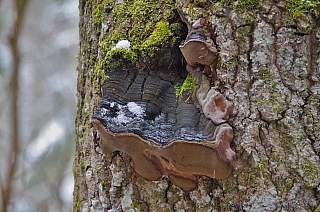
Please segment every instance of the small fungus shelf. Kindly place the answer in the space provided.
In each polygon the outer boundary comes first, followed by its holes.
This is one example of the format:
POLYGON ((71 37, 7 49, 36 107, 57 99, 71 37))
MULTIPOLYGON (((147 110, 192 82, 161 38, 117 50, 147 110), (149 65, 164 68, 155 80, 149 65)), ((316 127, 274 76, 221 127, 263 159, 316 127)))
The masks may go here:
POLYGON ((214 63, 217 59, 217 50, 209 44, 207 42, 197 39, 190 39, 182 45, 180 47, 181 51, 185 58, 188 64, 194 66, 197 64, 210 65, 214 63))
POLYGON ((193 24, 184 44, 179 46, 180 49, 184 57, 188 64, 192 66, 196 66, 198 64, 207 65, 207 66, 218 63, 217 62, 217 50, 214 44, 213 40, 212 40, 208 37, 205 35, 207 34, 204 29, 205 20, 202 18, 200 18, 193 24))

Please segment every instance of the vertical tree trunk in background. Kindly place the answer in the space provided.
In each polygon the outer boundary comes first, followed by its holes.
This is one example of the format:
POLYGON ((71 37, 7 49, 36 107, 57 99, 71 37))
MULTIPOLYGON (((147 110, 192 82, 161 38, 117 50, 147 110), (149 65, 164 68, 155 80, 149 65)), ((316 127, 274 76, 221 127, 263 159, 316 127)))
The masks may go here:
POLYGON ((151 211, 311 211, 320 210, 320 49, 319 5, 314 1, 307 5, 303 0, 297 5, 278 1, 239 1, 232 3, 225 1, 171 1, 167 0, 155 1, 89 1, 79 0, 80 18, 80 47, 78 73, 78 109, 76 121, 76 149, 74 165, 75 186, 74 195, 74 211, 151 211), (130 157, 120 152, 103 155, 99 146, 99 136, 91 123, 91 117, 99 106, 102 84, 109 74, 120 69, 130 73, 131 69, 137 71, 162 67, 177 67, 185 71, 185 65, 176 53, 180 42, 186 38, 188 26, 199 18, 204 18, 211 23, 219 53, 219 59, 213 83, 233 105, 234 109, 228 123, 233 129, 234 136, 232 148, 237 154, 234 164, 233 174, 226 180, 218 180, 200 176, 198 189, 190 192, 184 192, 165 178, 159 181, 148 181, 136 174, 130 166, 130 157), (130 50, 112 49, 118 41, 127 39, 131 42, 130 50))
POLYGON ((0 210, 4 212, 8 210, 14 189, 14 180, 18 165, 18 156, 20 152, 20 126, 19 119, 20 121, 19 110, 19 90, 20 90, 19 86, 21 58, 20 57, 19 40, 25 12, 27 7, 28 0, 24 0, 20 1, 14 1, 14 7, 16 11, 12 32, 8 38, 10 44, 10 48, 12 56, 12 70, 10 84, 9 88, 10 90, 10 103, 12 119, 10 125, 11 123, 11 130, 12 134, 11 143, 11 150, 10 154, 12 158, 9 160, 8 169, 4 171, 6 173, 4 181, 0 182, 0 188, 2 200, 0 210))

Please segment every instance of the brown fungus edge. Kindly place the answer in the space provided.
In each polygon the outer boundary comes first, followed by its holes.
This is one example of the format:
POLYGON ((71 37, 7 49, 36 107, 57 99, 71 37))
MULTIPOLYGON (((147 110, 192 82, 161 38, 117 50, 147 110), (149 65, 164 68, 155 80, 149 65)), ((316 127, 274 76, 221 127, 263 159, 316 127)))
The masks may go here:
POLYGON ((118 150, 129 155, 132 159, 132 166, 135 172, 146 179, 153 181, 160 180, 164 175, 168 177, 172 183, 179 187, 186 192, 192 191, 198 187, 198 175, 202 175, 217 179, 226 179, 232 174, 232 162, 235 154, 230 147, 230 143, 233 138, 233 132, 231 127, 226 124, 221 125, 216 128, 216 140, 212 141, 194 142, 196 141, 174 140, 164 146, 160 146, 151 141, 144 139, 138 135, 130 132, 114 133, 109 130, 97 119, 92 119, 93 126, 97 129, 100 135, 100 146, 104 154, 108 154, 118 150))

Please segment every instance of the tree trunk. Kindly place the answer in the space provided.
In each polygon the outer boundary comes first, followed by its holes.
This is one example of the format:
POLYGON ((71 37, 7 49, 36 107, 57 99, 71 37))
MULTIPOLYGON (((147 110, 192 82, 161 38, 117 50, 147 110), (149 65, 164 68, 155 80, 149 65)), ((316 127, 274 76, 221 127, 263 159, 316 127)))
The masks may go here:
MULTIPOLYGON (((74 165, 75 188, 74 193, 74 211, 263 211, 320 211, 320 34, 319 2, 315 1, 238 1, 233 3, 228 1, 196 1, 176 0, 145 1, 141 0, 125 1, 79 0, 80 18, 80 47, 78 73, 78 109, 76 121, 76 151, 74 165), (211 148, 213 154, 218 154, 223 164, 232 165, 234 172, 226 179, 220 180, 215 174, 211 176, 202 172, 183 171, 163 153, 172 139, 165 143, 153 143, 148 151, 143 153, 156 158, 150 163, 163 177, 157 181, 148 180, 150 167, 137 167, 138 161, 133 153, 121 146, 105 147, 113 138, 128 132, 139 138, 134 145, 149 145, 148 141, 161 130, 157 128, 156 133, 147 136, 140 126, 136 129, 115 128, 105 123, 98 133, 91 123, 96 123, 98 107, 110 107, 110 100, 120 103, 135 102, 142 107, 148 120, 154 120, 163 113, 174 119, 174 126, 168 126, 172 130, 162 129, 166 136, 175 131, 176 140, 186 140, 183 145, 193 140, 209 140, 218 141, 219 133, 213 133, 212 138, 207 134, 208 124, 213 129, 228 125, 233 133, 231 149, 224 150, 211 148), (192 33, 203 36, 202 43, 210 41, 217 52, 217 60, 205 63, 191 61, 185 54, 181 54, 179 46, 192 33), (214 89, 217 95, 234 106, 230 116, 225 115, 220 118, 209 116, 199 96, 206 82, 210 82, 205 97, 214 89), (104 126, 111 132, 107 138, 101 135, 104 126), (235 152, 237 156, 222 156, 224 151, 235 152), (183 186, 190 183, 196 185, 189 189, 183 186), (195 134, 205 132, 205 139, 195 134), (182 129, 191 130, 187 137, 182 129)), ((204 150, 200 148, 198 155, 191 156, 198 162, 204 150)))

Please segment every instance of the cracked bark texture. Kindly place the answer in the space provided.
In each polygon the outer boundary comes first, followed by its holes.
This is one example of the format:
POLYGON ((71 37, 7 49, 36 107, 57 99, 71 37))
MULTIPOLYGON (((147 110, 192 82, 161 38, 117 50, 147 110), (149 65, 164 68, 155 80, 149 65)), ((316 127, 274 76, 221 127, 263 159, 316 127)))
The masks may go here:
MULTIPOLYGON (((75 186, 74 197, 74 211, 256 211, 320 211, 320 61, 319 56, 320 40, 319 20, 309 14, 303 15, 295 20, 286 15, 284 2, 263 1, 256 10, 245 12, 220 6, 219 2, 214 3, 192 4, 182 0, 177 0, 176 5, 184 22, 191 24, 200 17, 204 17, 215 26, 215 37, 219 52, 219 62, 215 73, 214 86, 220 90, 228 100, 233 103, 233 113, 228 122, 234 130, 233 150, 237 153, 233 175, 226 180, 216 180, 200 176, 200 184, 197 190, 187 193, 172 184, 166 179, 154 182, 145 180, 132 171, 129 157, 119 152, 103 156, 99 147, 99 137, 90 120, 99 104, 103 79, 94 69, 103 57, 102 42, 109 34, 113 19, 110 6, 103 5, 104 18, 111 22, 95 23, 94 10, 102 1, 80 1, 80 46, 78 76, 78 109, 76 123, 76 149, 74 165, 75 186)), ((121 5, 119 0, 113 7, 121 5)), ((155 67, 160 64, 150 64, 155 67)))

